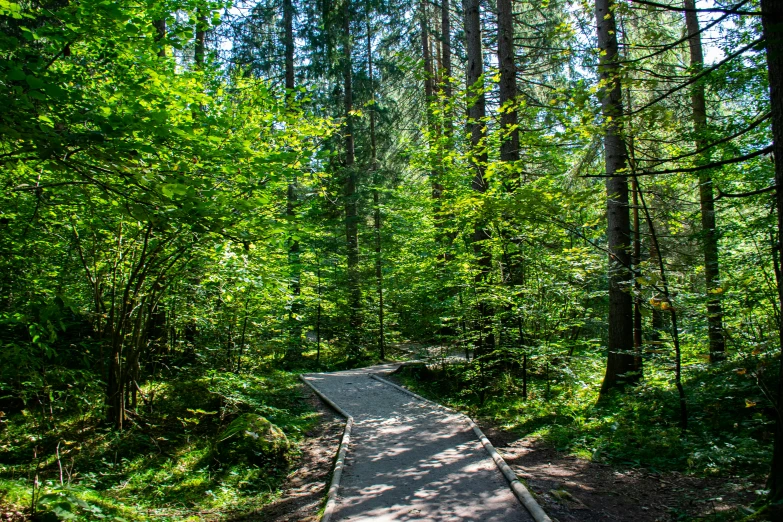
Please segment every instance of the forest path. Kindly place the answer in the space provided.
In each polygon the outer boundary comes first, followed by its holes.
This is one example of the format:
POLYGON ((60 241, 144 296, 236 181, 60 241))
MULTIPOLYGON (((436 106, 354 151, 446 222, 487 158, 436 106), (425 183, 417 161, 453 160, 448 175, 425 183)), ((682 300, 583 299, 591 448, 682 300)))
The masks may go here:
POLYGON ((462 416, 444 411, 371 378, 372 373, 382 375, 393 372, 400 364, 389 364, 333 373, 310 374, 303 377, 322 393, 355 419, 334 513, 331 521, 500 521, 509 522, 533 520, 511 491, 507 482, 462 416))

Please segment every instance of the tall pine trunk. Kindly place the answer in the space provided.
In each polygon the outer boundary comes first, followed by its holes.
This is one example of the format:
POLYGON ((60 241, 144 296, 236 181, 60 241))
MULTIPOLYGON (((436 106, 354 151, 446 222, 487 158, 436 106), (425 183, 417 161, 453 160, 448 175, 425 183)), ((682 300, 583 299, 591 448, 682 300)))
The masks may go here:
POLYGON ((358 221, 357 206, 353 116, 352 67, 351 23, 352 4, 351 0, 344 0, 343 24, 344 98, 345 128, 345 166, 343 191, 345 215, 345 224, 347 255, 348 297, 349 313, 348 352, 353 359, 361 354, 359 331, 361 327, 361 293, 359 277, 358 221))
MULTIPOLYGON (((515 53, 514 44, 513 7, 512 0, 497 0, 498 62, 500 67, 499 94, 501 133, 500 158, 503 162, 515 162, 519 160, 519 138, 517 109, 513 106, 517 93, 515 53)), ((509 230, 503 229, 502 234, 504 260, 506 274, 503 279, 505 283, 512 287, 519 285, 519 258, 509 256, 507 250, 511 234, 509 230)), ((502 322, 505 323, 501 329, 502 333, 513 331, 514 316, 513 309, 513 303, 509 302, 505 307, 502 322)), ((513 185, 507 174, 504 178, 504 184, 509 190, 513 190, 513 185)), ((520 334, 519 344, 523 345, 523 339, 520 334)), ((517 322, 521 325, 521 317, 516 317, 517 322)), ((506 341, 502 337, 501 344, 506 341)))
MULTIPOLYGON (((466 82, 468 98, 471 102, 468 107, 468 124, 470 132, 471 153, 474 175, 472 182, 472 189, 481 194, 487 192, 488 186, 484 174, 488 159, 485 141, 486 133, 485 117, 486 111, 486 103, 483 80, 483 60, 481 34, 480 0, 463 0, 464 19, 467 55, 466 82)), ((480 285, 487 282, 491 266, 491 254, 487 243, 490 237, 485 225, 480 221, 484 219, 480 215, 474 228, 473 240, 474 250, 478 257, 479 272, 475 282, 480 285)), ((479 340, 476 355, 482 355, 494 348, 494 341, 491 320, 491 309, 485 298, 480 298, 478 302, 479 322, 479 340)))
MULTIPOLYGON (((440 32, 437 36, 440 40, 440 54, 438 76, 439 80, 438 89, 444 111, 441 123, 441 133, 439 137, 438 170, 432 173, 432 196, 434 200, 435 225, 438 229, 442 229, 447 219, 444 215, 443 203, 439 200, 443 197, 444 186, 442 174, 446 168, 443 161, 443 151, 449 149, 452 135, 452 121, 448 107, 451 102, 452 89, 451 82, 451 25, 449 0, 442 0, 440 13, 441 17, 440 32)), ((425 40, 426 20, 422 20, 423 51, 425 62, 425 71, 433 69, 427 67, 428 44, 425 40)), ((448 248, 451 237, 439 230, 436 236, 438 243, 448 248)), ((434 134, 434 128, 431 122, 431 112, 428 108, 428 123, 430 132, 434 134)), ((427 94, 428 86, 425 82, 425 99, 430 100, 432 96, 427 94)), ((446 261, 450 257, 446 251, 439 259, 446 261)), ((426 2, 422 2, 422 11, 425 11, 426 2)))
MULTIPOLYGON (((641 284, 636 278, 634 282, 633 311, 634 369, 638 374, 640 378, 643 372, 643 341, 642 300, 641 284)), ((641 231, 639 211, 640 194, 638 180, 635 175, 632 179, 632 228, 633 232, 632 263, 634 271, 638 271, 641 263, 641 231)), ((629 165, 632 172, 636 172, 636 161, 634 131, 631 118, 626 123, 628 138, 629 165)), ((627 103, 627 109, 631 114, 633 110, 633 101, 630 88, 626 88, 625 92, 627 103)), ((624 43, 628 35, 623 31, 624 43)), ((628 47, 626 42, 626 60, 628 57, 628 47)), ((655 248, 652 241, 650 249, 655 248)))
POLYGON ((381 221, 379 186, 380 181, 378 173, 376 130, 376 115, 373 62, 372 55, 372 34, 370 17, 367 16, 367 40, 368 74, 370 86, 371 102, 369 111, 371 156, 371 166, 373 181, 373 215, 375 250, 375 268, 376 288, 378 299, 378 320, 379 326, 378 341, 378 350, 380 359, 385 359, 385 340, 384 307, 383 275, 382 268, 381 221))
MULTIPOLYGON (((428 17, 427 0, 421 0, 419 12, 420 24, 422 56, 424 68, 424 94, 427 128, 429 135, 429 146, 431 153, 437 145, 437 132, 433 110, 435 87, 435 78, 429 30, 428 25, 429 22, 428 17)), ((440 206, 437 200, 440 199, 443 187, 440 183, 438 166, 434 166, 430 173, 430 178, 432 190, 432 196, 436 201, 436 215, 440 213, 440 206)), ((436 221, 440 224, 439 220, 436 221)))
MULTIPOLYGON (((442 83, 442 91, 446 103, 451 103, 452 87, 451 83, 452 67, 451 59, 452 55, 451 48, 451 19, 450 4, 449 0, 441 0, 441 28, 442 68, 439 73, 442 83)), ((444 119, 444 134, 449 138, 452 133, 452 122, 449 113, 447 112, 444 119)))
MULTIPOLYGON (((725 343, 722 324, 722 307, 720 298, 718 237, 716 227, 712 178, 707 170, 702 170, 699 176, 699 189, 702 229, 703 252, 705 265, 705 274, 707 297, 707 314, 710 360, 714 362, 723 359, 725 355, 725 343)), ((703 53, 699 29, 698 13, 694 12, 695 0, 684 0, 686 27, 689 36, 690 64, 693 75, 699 74, 703 68, 703 53)), ((707 127, 706 101, 704 83, 696 82, 692 87, 691 94, 692 114, 696 149, 701 149, 707 145, 706 133, 707 127)), ((708 163, 709 159, 704 157, 703 162, 708 163)))
MULTIPOLYGON (((291 234, 288 240, 289 247, 288 256, 290 282, 291 302, 288 321, 289 325, 288 333, 289 337, 287 356, 295 359, 301 356, 301 325, 299 317, 301 310, 301 280, 299 260, 300 245, 298 240, 291 234)), ((295 97, 294 41, 293 30, 293 7, 292 0, 283 0, 284 49, 285 55, 285 83, 287 104, 291 106, 295 97)), ((296 179, 294 178, 288 183, 287 192, 286 212, 290 227, 295 228, 295 212, 297 200, 296 191, 296 179)))
MULTIPOLYGON (((783 235, 783 176, 783 0, 761 0, 762 24, 766 44, 772 118, 773 148, 775 163, 776 202, 779 240, 783 235)), ((772 468, 768 483, 771 502, 783 502, 783 496, 783 327, 779 331, 779 338, 781 349, 776 406, 775 410, 776 420, 776 431, 773 451, 772 468)), ((779 309, 783 311, 783 287, 778 284, 779 302, 779 309)), ((778 248, 779 266, 783 266, 783 249, 778 248)))
POLYGON ((155 40, 159 47, 158 52, 158 56, 162 58, 166 56, 166 52, 165 43, 162 41, 165 39, 167 30, 165 18, 161 17, 160 19, 153 21, 153 25, 155 29, 155 40))
POLYGON ((632 285, 630 248, 631 242, 627 172, 628 156, 622 133, 623 105, 622 99, 616 23, 613 0, 596 0, 596 14, 599 55, 599 74, 603 87, 601 92, 602 112, 604 119, 604 137, 607 203, 607 235, 609 254, 609 289, 608 350, 606 370, 601 393, 634 379, 635 366, 633 328, 633 300, 628 288, 632 285))
POLYGON ((517 161, 519 157, 519 134, 517 128, 517 110, 510 107, 517 93, 514 42, 513 38, 514 34, 513 23, 512 0, 497 0, 498 40, 498 59, 500 67, 499 98, 499 103, 502 110, 500 117, 501 121, 502 141, 500 151, 501 161, 517 161))
POLYGON ((194 46, 194 60, 196 67, 200 69, 203 68, 205 57, 205 43, 207 23, 205 8, 201 6, 196 9, 195 48, 194 46))

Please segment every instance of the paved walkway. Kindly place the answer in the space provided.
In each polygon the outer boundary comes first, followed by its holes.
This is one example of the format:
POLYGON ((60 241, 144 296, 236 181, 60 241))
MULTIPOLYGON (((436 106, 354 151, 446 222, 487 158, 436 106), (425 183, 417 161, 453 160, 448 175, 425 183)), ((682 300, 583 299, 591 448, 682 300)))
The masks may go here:
POLYGON ((445 412, 369 377, 373 373, 383 374, 393 371, 398 364, 325 374, 309 374, 305 378, 355 419, 338 496, 337 504, 332 521, 460 521, 503 522, 532 521, 531 517, 513 494, 507 482, 462 417, 445 412))

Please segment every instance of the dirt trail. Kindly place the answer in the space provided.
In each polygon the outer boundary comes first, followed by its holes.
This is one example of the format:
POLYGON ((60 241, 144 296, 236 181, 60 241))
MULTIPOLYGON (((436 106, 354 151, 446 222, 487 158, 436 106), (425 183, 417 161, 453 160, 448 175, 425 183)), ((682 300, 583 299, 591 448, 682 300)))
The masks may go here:
POLYGON ((305 377, 325 395, 354 417, 354 427, 333 520, 338 521, 464 521, 499 522, 532 521, 531 517, 514 496, 508 484, 462 417, 435 408, 371 378, 372 373, 389 373, 399 365, 384 365, 369 368, 326 374, 312 374, 305 377))

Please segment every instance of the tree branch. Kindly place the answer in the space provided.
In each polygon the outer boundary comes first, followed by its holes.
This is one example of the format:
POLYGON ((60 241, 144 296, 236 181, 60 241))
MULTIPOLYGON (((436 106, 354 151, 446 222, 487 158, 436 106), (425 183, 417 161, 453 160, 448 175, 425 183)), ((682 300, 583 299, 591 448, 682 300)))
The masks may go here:
MULTIPOLYGON (((634 174, 642 176, 680 173, 691 173, 718 167, 724 165, 742 162, 773 151, 773 145, 760 150, 741 156, 729 159, 702 165, 695 167, 655 171, 642 171, 634 174)), ((601 178, 614 177, 604 174, 598 175, 585 175, 581 177, 590 177, 601 178)), ((626 176, 633 175, 628 173, 626 176)))
POLYGON ((767 113, 758 118, 750 125, 744 129, 702 147, 694 151, 670 158, 661 160, 644 160, 647 161, 652 161, 652 164, 647 166, 647 168, 653 168, 665 163, 676 161, 703 153, 711 148, 734 139, 754 129, 771 117, 771 112, 767 112, 767 113))
POLYGON ((776 190, 777 186, 773 185, 771 186, 753 191, 741 193, 724 193, 720 188, 716 187, 718 193, 715 199, 716 201, 721 199, 725 197, 728 198, 741 198, 748 197, 769 192, 776 190))
POLYGON ((673 88, 639 108, 627 114, 628 115, 636 114, 648 108, 678 91, 694 83, 700 79, 716 70, 735 58, 762 42, 765 38, 761 37, 727 56, 721 61, 693 76, 687 81, 673 88))
POLYGON ((751 0, 744 0, 728 10, 725 14, 701 28, 698 33, 690 34, 674 42, 665 45, 660 49, 648 55, 642 57, 629 60, 625 60, 617 63, 626 64, 644 60, 656 56, 674 48, 678 45, 688 41, 691 38, 697 34, 702 34, 725 19, 732 14, 738 14, 739 8, 748 3, 751 0))
POLYGON ((756 16, 761 16, 761 11, 742 11, 734 10, 734 8, 729 9, 721 8, 706 8, 702 9, 692 8, 691 9, 678 6, 672 6, 647 0, 629 0, 633 3, 641 4, 661 8, 667 10, 681 12, 712 13, 719 13, 734 14, 756 16))

